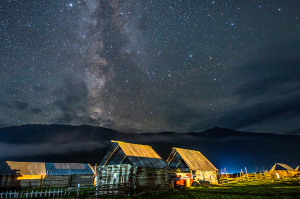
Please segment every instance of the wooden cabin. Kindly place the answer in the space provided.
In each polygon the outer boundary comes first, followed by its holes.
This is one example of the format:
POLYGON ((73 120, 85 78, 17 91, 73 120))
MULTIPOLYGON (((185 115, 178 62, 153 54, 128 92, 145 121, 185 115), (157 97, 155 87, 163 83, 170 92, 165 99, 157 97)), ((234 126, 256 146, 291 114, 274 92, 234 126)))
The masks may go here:
POLYGON ((118 141, 112 141, 113 143, 111 147, 99 165, 97 171, 96 184, 99 188, 98 195, 127 195, 129 194, 138 195, 145 193, 169 190, 169 183, 168 166, 166 163, 150 146, 146 145, 135 144, 118 141))
POLYGON ((80 185, 81 186, 93 186, 94 184, 95 171, 93 169, 89 164, 83 163, 45 163, 45 167, 46 169, 47 175, 43 180, 42 187, 77 187, 79 183, 80 185))
POLYGON ((298 173, 296 170, 289 166, 285 164, 279 163, 275 163, 275 164, 271 169, 270 171, 271 175, 275 175, 276 178, 288 177, 292 177, 298 173))
POLYGON ((82 186, 90 185, 93 186, 94 182, 95 172, 89 164, 79 163, 55 163, 33 162, 24 162, 2 161, 0 164, 0 188, 5 189, 10 189, 42 187, 63 187, 78 186, 79 183, 82 186))
POLYGON ((208 182, 212 184, 218 184, 218 169, 203 155, 198 151, 191 150, 173 147, 173 149, 166 162, 170 167, 171 169, 175 170, 178 179, 176 182, 177 185, 186 186, 190 186, 193 181, 202 182, 208 182), (191 177, 191 181, 187 181, 186 179, 190 179, 191 177))
POLYGON ((45 163, 37 162, 21 162, 5 161, 1 161, 0 164, 0 188, 3 189, 12 189, 27 188, 40 187, 43 179, 47 176, 46 175, 45 163))

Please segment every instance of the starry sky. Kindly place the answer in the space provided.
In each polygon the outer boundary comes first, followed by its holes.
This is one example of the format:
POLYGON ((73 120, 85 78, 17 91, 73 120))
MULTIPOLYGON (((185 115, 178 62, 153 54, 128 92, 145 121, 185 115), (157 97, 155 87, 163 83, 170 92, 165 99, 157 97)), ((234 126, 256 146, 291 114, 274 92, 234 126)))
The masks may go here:
POLYGON ((28 124, 60 124, 101 126, 129 133, 170 131, 181 132, 202 131, 216 126, 238 130, 261 132, 282 132, 300 129, 300 2, 296 0, 151 0, 144 1, 138 0, 50 0, 0 0, 1 39, 0 96, 0 127, 28 124))

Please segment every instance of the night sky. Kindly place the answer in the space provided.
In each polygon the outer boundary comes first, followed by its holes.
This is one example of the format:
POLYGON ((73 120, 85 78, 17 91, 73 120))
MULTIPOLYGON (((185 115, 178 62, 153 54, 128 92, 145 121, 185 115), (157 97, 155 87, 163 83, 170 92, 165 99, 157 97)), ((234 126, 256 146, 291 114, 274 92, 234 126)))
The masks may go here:
POLYGON ((282 132, 300 129, 300 0, 294 0, 208 0, 180 0, 148 1, 134 0, 77 0, 0 0, 1 39, 0 96, 0 127, 28 124, 61 124, 102 126, 124 132, 157 132, 168 131, 181 132, 202 131, 216 126, 238 130, 260 132, 282 132))

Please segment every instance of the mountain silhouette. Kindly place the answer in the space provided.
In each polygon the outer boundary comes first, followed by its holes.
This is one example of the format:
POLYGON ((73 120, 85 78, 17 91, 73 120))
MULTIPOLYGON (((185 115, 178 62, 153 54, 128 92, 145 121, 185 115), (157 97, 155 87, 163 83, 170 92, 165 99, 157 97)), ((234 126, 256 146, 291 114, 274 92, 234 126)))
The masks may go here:
POLYGON ((0 129, 0 160, 48 162, 82 162, 94 164, 99 164, 106 153, 111 146, 111 140, 116 140, 139 144, 146 144, 151 146, 163 159, 167 158, 173 147, 195 150, 199 151, 215 165, 218 169, 225 168, 229 171, 234 172, 238 172, 246 167, 249 172, 269 169, 277 162, 284 163, 294 167, 300 164, 300 136, 296 135, 287 135, 262 133, 244 132, 228 129, 216 127, 202 132, 178 133, 170 132, 133 134, 128 134, 105 128, 85 125, 78 126, 64 125, 24 125, 20 126, 7 127, 0 129))

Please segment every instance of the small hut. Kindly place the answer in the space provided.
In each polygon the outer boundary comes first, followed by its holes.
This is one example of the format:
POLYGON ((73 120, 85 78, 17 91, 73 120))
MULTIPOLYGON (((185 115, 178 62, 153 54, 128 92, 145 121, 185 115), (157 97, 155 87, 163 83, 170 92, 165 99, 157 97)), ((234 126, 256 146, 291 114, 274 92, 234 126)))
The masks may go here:
POLYGON ((21 162, 5 161, 1 161, 0 164, 0 187, 3 189, 15 188, 13 189, 22 188, 27 188, 40 187, 43 179, 46 177, 46 173, 45 164, 40 162, 21 162))
POLYGON ((99 165, 97 172, 96 182, 96 186, 98 186, 98 194, 103 195, 125 195, 130 194, 139 195, 145 193, 169 190, 169 177, 167 169, 168 167, 166 163, 150 146, 146 145, 135 144, 118 141, 112 141, 113 144, 99 165))
MULTIPOLYGON (((174 148, 166 161, 170 168, 175 169, 177 176, 180 180, 175 183, 178 185, 185 185, 183 184, 185 183, 183 182, 188 183, 189 181, 186 182, 183 180, 191 178, 195 181, 202 182, 208 182, 212 184, 218 184, 218 169, 203 155, 198 151, 172 147, 174 148)), ((185 184, 186 186, 190 186, 187 184, 185 184)))
POLYGON ((56 163, 34 162, 22 162, 6 161, 2 161, 0 164, 0 186, 2 189, 21 188, 46 187, 61 187, 78 186, 79 183, 83 186, 89 185, 94 186, 94 180, 95 172, 89 164, 81 163, 56 163))
POLYGON ((45 187, 77 187, 79 183, 80 185, 81 186, 93 186, 94 184, 94 179, 95 173, 93 169, 89 164, 83 163, 45 163, 45 167, 46 169, 47 175, 43 180, 42 186, 45 187))
POLYGON ((270 173, 274 175, 276 175, 277 178, 287 177, 291 177, 295 175, 297 172, 296 170, 289 166, 285 164, 279 163, 275 163, 275 165, 271 168, 270 173))

